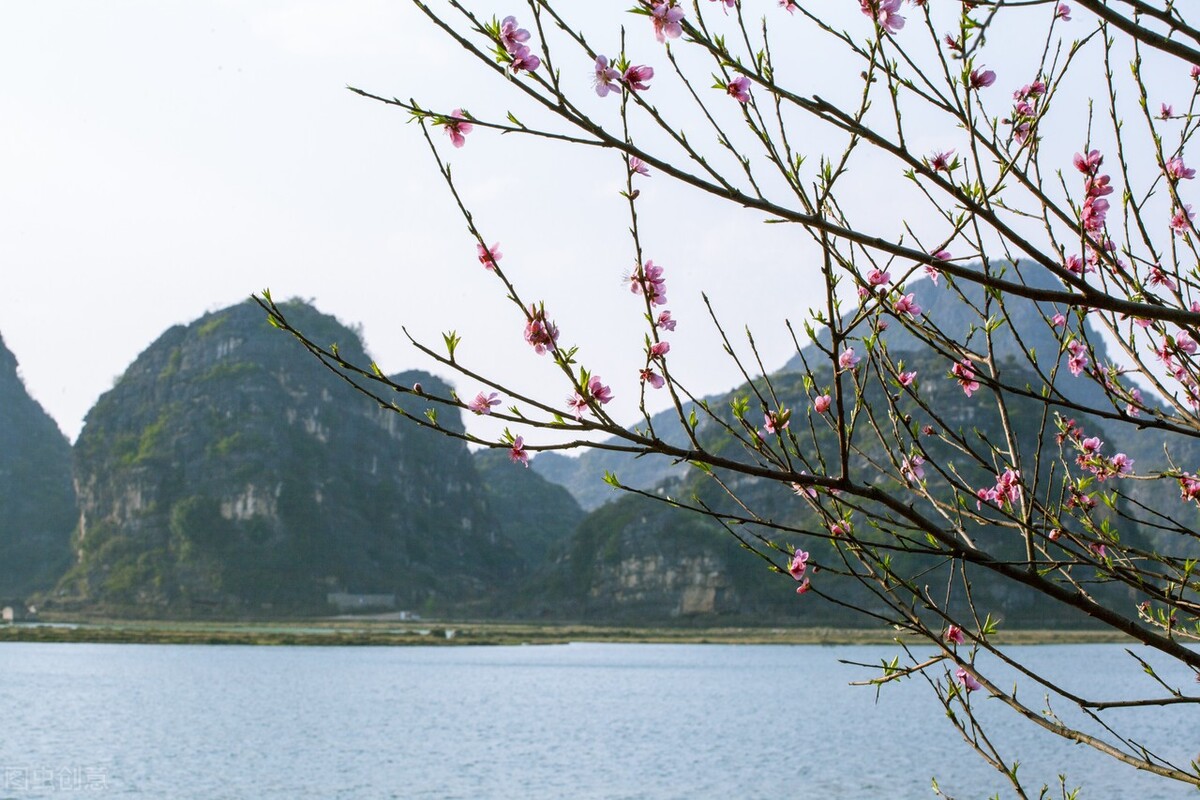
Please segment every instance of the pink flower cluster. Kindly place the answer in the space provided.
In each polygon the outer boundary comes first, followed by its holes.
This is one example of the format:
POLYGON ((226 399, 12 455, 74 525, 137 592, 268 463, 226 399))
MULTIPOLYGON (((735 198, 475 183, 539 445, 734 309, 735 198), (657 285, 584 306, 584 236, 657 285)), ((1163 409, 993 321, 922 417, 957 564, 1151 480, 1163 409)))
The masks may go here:
POLYGON ((1122 477, 1131 473, 1135 461, 1123 453, 1118 453, 1109 459, 1100 453, 1104 443, 1099 437, 1087 437, 1082 428, 1077 425, 1075 419, 1068 419, 1059 423, 1059 432, 1056 436, 1056 442, 1060 445, 1068 441, 1079 453, 1076 458, 1076 464, 1093 475, 1101 482, 1113 477, 1122 477))
POLYGON ((1195 170, 1187 167, 1181 157, 1176 156, 1168 160, 1164 166, 1164 172, 1171 181, 1176 182, 1182 179, 1193 179, 1195 175, 1195 170))
POLYGON ((559 333, 557 325, 553 322, 546 319, 544 305, 530 306, 524 333, 524 337, 527 343, 534 347, 535 352, 540 355, 554 349, 559 333))
POLYGON ((980 383, 978 382, 973 363, 970 359, 964 359, 952 367, 951 372, 952 377, 957 381, 967 397, 970 398, 974 392, 980 388, 980 383))
POLYGON ((540 58, 532 54, 529 48, 524 43, 531 37, 528 31, 519 27, 514 16, 506 16, 502 22, 500 28, 500 42, 506 53, 510 56, 509 69, 514 73, 522 71, 532 72, 537 70, 541 63, 540 58))
POLYGON ((1014 105, 1011 117, 1003 121, 1012 126, 1014 138, 1021 143, 1025 143, 1032 133, 1038 114, 1038 106, 1041 99, 1047 92, 1047 84, 1041 80, 1036 80, 1030 84, 1024 86, 1014 92, 1014 105))
POLYGON ((587 384, 583 388, 583 394, 576 390, 567 401, 568 405, 572 410, 577 420, 581 419, 584 411, 589 407, 592 402, 596 402, 602 405, 609 403, 613 398, 611 388, 603 384, 599 376, 594 375, 589 378, 587 384))
MULTIPOLYGON (((651 322, 656 331, 656 341, 647 341, 647 366, 640 371, 640 379, 642 383, 648 383, 655 389, 661 388, 665 383, 665 378, 651 367, 653 361, 663 362, 670 349, 669 341, 657 339, 657 333, 663 331, 674 331, 677 323, 669 310, 663 310, 651 322)), ((654 264, 652 260, 647 260, 644 266, 640 266, 628 277, 631 293, 645 295, 652 306, 666 304, 667 300, 663 268, 654 264)), ((631 158, 631 169, 636 172, 642 163, 635 158, 631 158)))
POLYGON ((1021 498, 1022 490, 1020 482, 1020 472, 1008 467, 1004 472, 996 476, 997 480, 995 485, 991 487, 984 487, 977 490, 977 508, 981 508, 984 502, 995 505, 999 507, 1016 502, 1021 498))
POLYGON ((788 569, 789 573, 799 584, 796 590, 797 594, 805 594, 811 587, 810 579, 805 574, 808 565, 809 553, 796 548, 792 558, 789 563, 788 569))
POLYGON ((1096 234, 1105 227, 1107 213, 1110 207, 1109 201, 1102 199, 1113 191, 1108 175, 1099 175, 1098 170, 1103 161, 1103 155, 1097 150, 1091 150, 1086 155, 1077 153, 1073 160, 1075 168, 1085 176, 1085 199, 1080 214, 1080 221, 1084 230, 1090 234, 1096 234))
POLYGON ((1088 350, 1085 344, 1077 339, 1073 339, 1067 344, 1068 360, 1068 367, 1073 376, 1079 377, 1089 364, 1088 350))
POLYGON ((611 92, 616 92, 623 83, 630 92, 642 91, 649 88, 648 81, 654 77, 654 68, 643 65, 628 65, 623 73, 612 64, 607 56, 598 54, 594 66, 593 85, 598 96, 605 97, 611 92))
POLYGON ((663 268, 654 264, 652 260, 647 260, 644 265, 639 265, 629 277, 630 291, 635 294, 645 294, 652 305, 665 305, 667 301, 663 268))

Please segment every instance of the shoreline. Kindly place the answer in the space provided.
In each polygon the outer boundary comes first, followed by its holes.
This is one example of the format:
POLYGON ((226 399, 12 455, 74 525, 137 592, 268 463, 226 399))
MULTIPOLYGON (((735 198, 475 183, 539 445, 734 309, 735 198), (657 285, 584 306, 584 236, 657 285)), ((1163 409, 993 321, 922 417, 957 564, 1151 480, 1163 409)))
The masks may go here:
MULTIPOLYGON (((885 630, 820 628, 756 628, 738 627, 690 628, 428 621, 399 625, 370 620, 352 621, 341 619, 286 622, 56 621, 0 625, 0 642, 136 644, 201 644, 267 646, 496 646, 600 643, 787 645, 868 645, 920 640, 885 630)), ((1136 643, 1132 638, 1108 630, 1003 630, 992 637, 996 643, 1010 645, 1136 643)))

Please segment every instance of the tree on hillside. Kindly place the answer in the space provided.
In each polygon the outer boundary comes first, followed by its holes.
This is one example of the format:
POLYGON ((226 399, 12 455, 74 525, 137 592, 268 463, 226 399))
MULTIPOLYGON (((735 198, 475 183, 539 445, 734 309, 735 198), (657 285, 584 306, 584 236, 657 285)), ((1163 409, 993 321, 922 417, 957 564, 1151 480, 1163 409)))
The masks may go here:
POLYGON ((615 486, 710 517, 778 574, 779 590, 853 605, 866 618, 904 633, 902 656, 871 680, 879 685, 910 676, 925 680, 965 739, 1006 777, 1019 797, 1029 796, 1010 755, 989 739, 975 715, 980 696, 994 698, 1034 725, 1172 781, 1200 786, 1200 767, 1123 736, 1114 708, 1200 703, 1199 693, 1161 678, 1150 663, 1175 662, 1200 676, 1197 521, 1200 498, 1200 276, 1188 146, 1200 124, 1200 29, 1182 4, 1119 0, 908 0, 862 0, 815 4, 781 0, 643 0, 599 42, 573 25, 571 4, 537 0, 501 19, 482 16, 460 1, 415 4, 522 104, 539 109, 538 124, 354 91, 411 115, 467 224, 476 251, 462 268, 490 270, 517 335, 561 373, 559 386, 516 386, 459 355, 457 334, 414 346, 481 392, 440 396, 390 382, 374 365, 353 364, 296 330, 267 294, 262 301, 274 320, 361 391, 419 424, 506 452, 518 466, 539 450, 599 447, 691 464, 706 486, 672 497, 606 477, 615 486), (499 133, 543 139, 547 148, 603 149, 620 155, 633 267, 627 286, 644 316, 644 344, 619 380, 591 372, 573 333, 608 321, 559 318, 504 260, 498 234, 472 213, 445 155, 499 133), (820 273, 824 290, 805 318, 790 326, 802 380, 785 388, 765 373, 754 339, 735 340, 712 313, 725 353, 746 377, 746 390, 720 409, 697 398, 671 369, 676 322, 668 306, 669 257, 648 251, 639 209, 661 181, 671 181, 796 231, 798 271, 820 273), (997 622, 972 591, 982 576, 1033 593, 1050 609, 1069 609, 1145 647, 1131 656, 1128 695, 1117 699, 1076 695, 1065 676, 1029 669, 996 641, 997 622), (442 427, 439 408, 487 415, 508 427, 496 439, 442 427), (929 281, 961 310, 951 317, 925 313, 913 285, 929 281), (626 429, 606 409, 615 393, 640 393, 641 421, 626 429), (665 395, 676 412, 683 440, 655 429, 648 408, 665 395), (1018 694, 988 673, 997 662, 1016 668, 1036 687, 1018 694), (430 410, 411 416, 392 400, 397 393, 422 397, 430 410), (797 66, 797 43, 821 53, 818 69, 797 66), (787 498, 791 512, 763 513, 766 493, 787 498), (1063 704, 1077 707, 1083 726, 1056 712, 1063 704), (595 114, 597 96, 612 106, 595 114))

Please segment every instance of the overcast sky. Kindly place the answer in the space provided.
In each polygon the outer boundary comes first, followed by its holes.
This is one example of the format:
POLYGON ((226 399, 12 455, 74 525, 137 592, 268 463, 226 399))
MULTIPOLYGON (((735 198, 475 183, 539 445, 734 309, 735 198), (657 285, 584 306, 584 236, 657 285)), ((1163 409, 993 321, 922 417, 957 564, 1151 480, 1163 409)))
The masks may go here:
MULTIPOLYGON (((89 407, 162 331, 270 287, 277 298, 300 296, 349 324, 361 323, 369 350, 386 371, 429 366, 405 341, 400 326, 433 343, 451 327, 463 334, 462 360, 562 402, 568 388, 521 340, 522 319, 476 260, 472 243, 419 133, 402 112, 347 92, 347 84, 444 110, 464 105, 477 115, 522 109, 503 80, 470 62, 408 3, 401 0, 172 2, 109 1, 0 4, 0 332, 17 357, 28 389, 73 440, 89 407)), ((622 281, 633 265, 618 156, 475 131, 461 151, 443 147, 488 239, 500 241, 511 276, 530 299, 544 299, 562 328, 564 342, 581 344, 581 360, 603 376, 618 395, 617 418, 633 423, 642 345, 641 307, 622 281)), ((671 310, 682 321, 673 341, 674 372, 699 394, 727 389, 739 380, 736 367, 721 358, 699 297, 706 290, 734 334, 752 322, 768 369, 779 367, 793 353, 782 320, 802 322, 821 285, 802 230, 761 224, 758 217, 699 197, 659 176, 642 181, 646 255, 666 267, 671 310)), ((661 72, 650 96, 664 105, 680 95, 665 78, 669 67, 645 20, 620 14, 629 3, 563 3, 606 53, 618 51, 620 23, 629 24, 628 50, 661 72)), ((853 80, 840 87, 825 51, 807 47, 782 48, 812 73, 825 65, 824 92, 857 91, 853 80)), ((577 74, 563 73, 601 119, 616 123, 616 99, 589 98, 591 66, 580 58, 577 74)), ((952 142, 952 133, 931 131, 918 149, 952 142)), ((472 397, 478 387, 444 374, 472 397)), ((773 1, 763 10, 789 22, 773 1)))
MULTIPOLYGON (((463 357, 534 384, 554 378, 521 341, 521 321, 474 259, 474 248, 415 126, 402 113, 346 91, 348 84, 442 108, 503 109, 506 86, 464 57, 407 3, 393 0, 170 3, 148 2, 5 3, 0 9, 0 248, 4 277, 0 300, 0 331, 20 362, 25 384, 73 440, 88 409, 144 348, 172 324, 190 321, 269 286, 277 297, 306 297, 347 323, 362 323, 369 350, 387 371, 427 366, 402 338, 400 325, 432 341, 452 327, 464 334, 463 357)), ((568 339, 583 344, 582 355, 627 400, 636 393, 640 311, 621 280, 633 263, 619 191, 622 177, 616 155, 576 154, 563 146, 505 141, 477 131, 464 149, 449 154, 490 238, 500 240, 513 276, 533 298, 546 298, 568 339)), ((700 289, 722 296, 733 324, 746 321, 733 289, 780 309, 767 287, 785 276, 784 243, 748 247, 741 220, 703 212, 659 177, 657 205, 645 213, 670 220, 669 229, 647 238, 664 246, 650 256, 666 266, 681 333, 700 334, 700 289)), ((691 364, 704 368, 687 377, 688 347, 678 347, 681 371, 701 392, 727 388, 737 376, 697 342, 691 364)), ((661 69, 662 53, 643 24, 631 38, 661 69)), ((607 13, 607 40, 615 51, 621 17, 607 13)), ((590 65, 581 62, 577 82, 588 92, 590 65)), ((788 357, 782 342, 770 354, 775 367, 788 357)), ((549 399, 567 394, 563 387, 546 385, 549 399)))

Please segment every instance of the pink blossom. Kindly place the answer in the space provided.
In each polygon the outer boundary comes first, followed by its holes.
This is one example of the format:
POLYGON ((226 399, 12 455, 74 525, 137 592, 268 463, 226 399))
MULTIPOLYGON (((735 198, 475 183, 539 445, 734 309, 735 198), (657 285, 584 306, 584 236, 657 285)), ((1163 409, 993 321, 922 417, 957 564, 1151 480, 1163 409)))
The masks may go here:
POLYGON ((1151 269, 1147 282, 1150 286, 1162 286, 1173 291, 1177 289, 1176 282, 1157 265, 1151 269))
POLYGON ((607 404, 614 398, 610 387, 603 385, 599 376, 595 375, 590 378, 588 385, 588 390, 592 398, 602 404, 607 404))
POLYGON ((1047 539, 1051 541, 1057 541, 1062 535, 1062 530, 1058 528, 1052 528, 1047 534, 1047 539))
POLYGON ((1123 476, 1132 472, 1133 464, 1136 462, 1124 453, 1116 453, 1109 462, 1114 475, 1123 476))
POLYGON ((571 396, 567 399, 567 404, 570 409, 577 420, 581 419, 583 414, 588 408, 588 401, 586 397, 578 391, 574 391, 571 396))
POLYGON ((738 76, 729 81, 726 90, 728 94, 740 103, 746 104, 750 98, 749 90, 751 83, 750 79, 745 76, 738 76))
POLYGON ((610 66, 608 56, 598 55, 596 59, 593 83, 597 96, 606 97, 610 91, 615 91, 619 85, 620 77, 619 71, 610 66))
POLYGON ((534 72, 540 67, 541 62, 539 57, 532 54, 529 48, 522 46, 515 52, 511 53, 513 59, 509 64, 509 68, 514 74, 521 71, 534 72))
POLYGON ((995 82, 996 76, 994 71, 982 68, 977 68, 970 73, 969 81, 971 89, 979 89, 989 87, 995 82))
POLYGON ((500 29, 500 40, 503 47, 510 55, 514 55, 521 49, 525 47, 523 43, 529 40, 530 36, 529 31, 518 27, 515 17, 509 15, 503 19, 500 29))
POLYGON ((630 291, 635 294, 644 294, 648 296, 652 305, 665 305, 667 301, 665 290, 665 279, 663 275, 663 268, 654 264, 652 260, 646 260, 644 267, 640 267, 629 277, 630 283, 630 291))
POLYGON ((473 125, 465 120, 462 109, 454 109, 448 118, 445 118, 442 122, 445 131, 450 138, 453 146, 460 149, 465 143, 465 136, 473 131, 473 125))
POLYGON ((1190 228, 1191 222, 1196 216, 1192 211, 1192 205, 1185 205, 1181 208, 1176 208, 1170 222, 1170 226, 1176 235, 1182 236, 1186 234, 1190 228))
POLYGON ((1080 217, 1081 223, 1085 230, 1092 232, 1101 230, 1105 226, 1107 212, 1110 206, 1109 202, 1101 198, 1095 197, 1088 197, 1083 204, 1080 217))
POLYGON ((1090 176, 1085 181, 1085 192, 1087 196, 1092 197, 1106 196, 1112 193, 1113 189, 1110 183, 1110 176, 1106 175, 1090 176))
POLYGON ((799 7, 795 1, 796 0, 779 0, 779 5, 783 8, 790 13, 794 13, 795 10, 799 7))
POLYGON ((976 391, 980 388, 980 384, 976 379, 976 375, 973 369, 973 363, 968 359, 964 359, 960 362, 955 364, 951 370, 952 375, 957 381, 968 398, 976 391))
POLYGON ((1056 313, 1052 320, 1052 325, 1055 327, 1063 327, 1066 323, 1066 317, 1061 313, 1056 313))
POLYGON ((653 388, 657 389, 661 388, 665 383, 665 379, 653 370, 649 368, 641 369, 640 376, 641 383, 650 383, 653 388))
POLYGON ((936 152, 928 160, 929 166, 935 171, 950 171, 951 165, 951 156, 956 152, 952 149, 944 152, 936 152))
POLYGON ((891 277, 890 272, 882 271, 877 268, 873 268, 868 272, 867 279, 869 284, 873 287, 883 285, 891 281, 891 277))
POLYGON ((855 367, 860 360, 855 354, 853 348, 846 348, 840 355, 838 360, 839 366, 843 369, 851 369, 855 367))
POLYGON ((519 435, 513 438, 509 452, 510 461, 514 463, 520 463, 528 469, 528 463, 529 457, 524 447, 524 441, 522 436, 519 435))
POLYGON ((1103 155, 1097 150, 1091 150, 1086 155, 1077 153, 1073 159, 1073 164, 1077 170, 1086 175, 1094 175, 1099 167, 1103 162, 1103 155))
POLYGON ((1011 502, 1015 502, 1020 499, 1022 492, 1020 481, 1020 473, 1016 470, 1008 468, 1002 474, 998 476, 996 487, 997 492, 1001 499, 1011 502))
POLYGON ((650 176, 649 170, 641 159, 635 156, 629 156, 628 169, 631 174, 635 173, 646 177, 650 176))
POLYGON ((529 316, 525 327, 524 336, 527 343, 534 347, 536 353, 540 355, 554 348, 559 332, 556 324, 546 319, 544 306, 531 306, 529 310, 529 316))
POLYGON ((670 343, 664 340, 652 344, 649 349, 649 353, 651 357, 661 357, 666 355, 670 350, 670 343))
POLYGON ((917 376, 917 371, 903 371, 898 374, 897 378, 900 385, 904 387, 908 387, 912 385, 917 376))
MULTIPOLYGON (((791 483, 792 491, 798 496, 806 496, 810 498, 816 498, 818 495, 816 488, 812 486, 806 486, 796 482, 791 483)), ((800 474, 805 475, 808 473, 802 471, 800 474)))
POLYGON ((1131 402, 1126 405, 1126 413, 1130 416, 1138 416, 1140 412, 1139 406, 1142 404, 1142 394, 1138 388, 1131 388, 1129 392, 1131 402))
POLYGON ((791 558, 788 568, 789 573, 795 580, 800 581, 806 570, 809 557, 809 553, 796 548, 792 560, 791 558))
POLYGON ((503 254, 499 249, 499 243, 494 243, 489 249, 481 244, 477 243, 477 252, 479 261, 486 269, 493 270, 497 267, 497 261, 501 259, 503 254))
POLYGON ((894 34, 900 31, 905 26, 905 18, 897 14, 901 6, 901 0, 860 0, 860 7, 863 14, 874 19, 887 33, 894 34))
POLYGON ((983 503, 993 504, 998 502, 999 497, 998 493, 994 487, 982 487, 976 491, 977 501, 977 509, 981 508, 983 503))
POLYGON ((1067 350, 1069 354, 1068 363, 1068 367, 1073 376, 1078 377, 1089 364, 1088 352, 1086 346, 1081 342, 1077 340, 1073 340, 1067 345, 1067 350))
POLYGON ((1103 442, 1097 437, 1089 437, 1082 440, 1081 445, 1084 453, 1091 454, 1098 452, 1103 447, 1103 442))
POLYGON ((824 394, 815 398, 813 402, 813 408, 817 413, 822 414, 828 412, 831 406, 832 400, 831 396, 828 394, 824 394))
POLYGON ((672 331, 676 330, 677 320, 673 319, 670 310, 665 310, 660 313, 656 322, 656 326, 664 330, 672 331))
POLYGON ((830 534, 836 537, 849 535, 852 530, 852 525, 848 520, 842 519, 830 525, 830 534))
POLYGON ((978 681, 971 673, 961 666, 956 670, 955 675, 957 679, 968 692, 972 692, 981 689, 982 685, 978 681))
POLYGON ((1177 156, 1168 160, 1164 166, 1164 171, 1167 177, 1172 180, 1177 181, 1181 179, 1192 179, 1195 175, 1195 170, 1187 167, 1184 163, 1181 157, 1177 156))
POLYGON ((950 625, 947 629, 944 635, 944 639, 949 642, 956 644, 964 644, 965 638, 962 629, 956 625, 950 625))
POLYGON ((1161 104, 1159 118, 1163 120, 1169 120, 1174 114, 1173 106, 1170 105, 1165 102, 1161 104))
POLYGON ((667 0, 654 0, 654 4, 651 10, 651 14, 655 36, 658 42, 664 43, 667 38, 679 38, 682 33, 681 21, 684 15, 684 11, 667 0))
POLYGON ((893 308, 898 314, 902 314, 906 313, 915 318, 922 313, 921 307, 916 303, 914 294, 910 293, 895 301, 893 308))
POLYGON ((796 593, 800 595, 804 594, 810 591, 811 587, 811 583, 809 577, 804 577, 800 582, 796 589, 796 593))
POLYGON ((1188 355, 1194 355, 1197 350, 1197 343, 1187 331, 1181 330, 1175 335, 1175 343, 1177 348, 1184 353, 1188 355))
POLYGON ((1088 544, 1088 548, 1099 558, 1107 558, 1106 549, 1105 545, 1103 543, 1093 542, 1088 544))
POLYGON ((901 466, 901 473, 907 482, 918 482, 924 479, 925 475, 923 465, 925 462, 923 457, 919 455, 915 455, 910 458, 903 459, 901 466))
POLYGON ((654 71, 652 67, 641 65, 631 65, 625 71, 623 75, 623 80, 629 90, 633 92, 648 90, 649 86, 646 82, 652 79, 654 75, 654 71))
POLYGON ((1190 68, 1190 75, 1193 79, 1200 80, 1200 66, 1194 65, 1190 68))
POLYGON ((1069 5, 1065 3, 1060 3, 1057 7, 1055 16, 1060 20, 1065 22, 1071 20, 1071 9, 1069 5))
POLYGON ((469 410, 478 415, 486 415, 491 413, 491 407, 500 405, 501 401, 496 392, 491 392, 488 396, 481 392, 468 404, 469 410))
POLYGON ((764 428, 767 434, 777 434, 788 428, 790 424, 791 411, 787 409, 782 408, 777 411, 769 411, 764 414, 764 428))
POLYGON ((1180 484, 1181 494, 1181 499, 1188 500, 1194 500, 1200 497, 1200 479, 1193 474, 1184 472, 1179 476, 1178 480, 1180 484))

